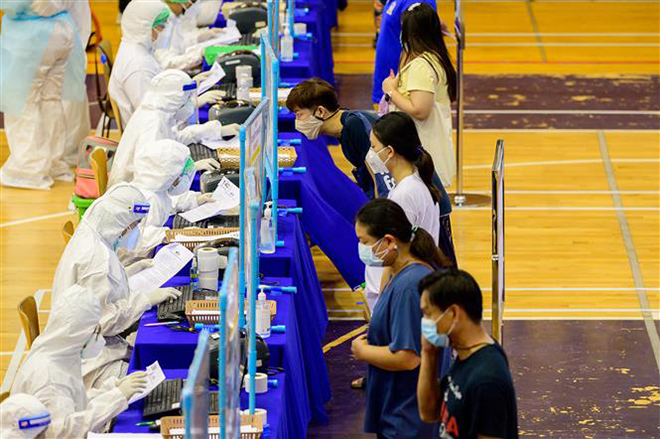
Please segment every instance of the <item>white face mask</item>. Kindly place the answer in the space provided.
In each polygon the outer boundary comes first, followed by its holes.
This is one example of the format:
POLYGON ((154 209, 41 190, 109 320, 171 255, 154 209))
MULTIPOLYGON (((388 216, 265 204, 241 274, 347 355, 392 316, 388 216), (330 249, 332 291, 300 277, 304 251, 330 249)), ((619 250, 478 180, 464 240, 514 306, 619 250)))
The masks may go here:
POLYGON ((366 156, 365 160, 367 164, 370 168, 374 174, 387 174, 389 171, 385 164, 390 160, 389 156, 385 163, 380 157, 380 153, 387 150, 387 147, 377 152, 370 148, 366 156))
POLYGON ((97 326, 94 332, 88 341, 86 342, 81 351, 81 358, 85 359, 89 359, 98 356, 105 346, 105 339, 100 333, 100 327, 97 326))
POLYGON ((314 140, 318 138, 319 134, 324 122, 323 120, 319 119, 313 115, 309 115, 311 116, 304 120, 295 119, 295 129, 304 135, 308 140, 314 140))

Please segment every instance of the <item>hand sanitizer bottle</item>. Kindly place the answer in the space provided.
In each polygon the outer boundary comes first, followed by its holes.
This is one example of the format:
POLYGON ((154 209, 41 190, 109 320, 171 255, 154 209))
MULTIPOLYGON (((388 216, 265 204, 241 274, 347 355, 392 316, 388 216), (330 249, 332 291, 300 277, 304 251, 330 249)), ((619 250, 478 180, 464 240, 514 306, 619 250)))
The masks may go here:
POLYGON ((190 271, 190 276, 191 286, 193 291, 199 290, 199 277, 197 263, 197 259, 195 255, 192 260, 190 271))
POLYGON ((263 338, 269 338, 271 331, 270 306, 266 299, 266 295, 262 288, 260 293, 258 295, 258 299, 256 305, 256 333, 263 338))
POLYGON ((293 38, 290 34, 289 27, 285 25, 284 30, 284 35, 281 39, 280 54, 282 62, 289 62, 293 61, 294 53, 294 42, 293 38))

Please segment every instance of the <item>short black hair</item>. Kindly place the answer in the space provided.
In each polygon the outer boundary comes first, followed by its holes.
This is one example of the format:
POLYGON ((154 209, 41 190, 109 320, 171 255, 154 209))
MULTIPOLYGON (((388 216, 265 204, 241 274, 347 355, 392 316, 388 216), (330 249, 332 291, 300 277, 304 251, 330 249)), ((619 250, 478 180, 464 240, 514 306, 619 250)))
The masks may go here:
POLYGON ((475 279, 467 272, 459 269, 451 268, 436 271, 428 275, 421 280, 419 284, 419 292, 427 291, 430 303, 438 307, 443 311, 453 305, 457 305, 463 309, 471 320, 476 323, 480 323, 482 319, 483 309, 483 297, 479 286, 475 279))
POLYGON ((338 99, 336 91, 332 85, 322 79, 316 78, 310 78, 296 85, 290 92, 287 98, 286 105, 289 110, 294 112, 300 109, 315 109, 319 106, 322 106, 331 112, 337 111, 339 107, 338 99))

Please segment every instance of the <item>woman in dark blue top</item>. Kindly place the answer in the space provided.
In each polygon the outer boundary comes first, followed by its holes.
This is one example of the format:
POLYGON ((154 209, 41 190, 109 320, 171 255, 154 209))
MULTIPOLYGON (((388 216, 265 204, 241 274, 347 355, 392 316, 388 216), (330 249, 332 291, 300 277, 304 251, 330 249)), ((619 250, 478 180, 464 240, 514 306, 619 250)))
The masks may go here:
POLYGON ((419 281, 437 268, 449 266, 451 262, 441 253, 431 236, 423 229, 413 228, 401 207, 393 201, 386 199, 377 199, 368 203, 358 212, 355 226, 359 242, 359 253, 362 261, 369 266, 387 266, 392 268, 392 275, 375 306, 367 335, 359 337, 352 342, 352 349, 355 359, 367 362, 365 432, 376 433, 379 438, 418 439, 437 437, 437 424, 425 424, 419 416, 416 394, 416 388, 419 372, 421 344, 420 322, 422 317, 418 287, 419 281))

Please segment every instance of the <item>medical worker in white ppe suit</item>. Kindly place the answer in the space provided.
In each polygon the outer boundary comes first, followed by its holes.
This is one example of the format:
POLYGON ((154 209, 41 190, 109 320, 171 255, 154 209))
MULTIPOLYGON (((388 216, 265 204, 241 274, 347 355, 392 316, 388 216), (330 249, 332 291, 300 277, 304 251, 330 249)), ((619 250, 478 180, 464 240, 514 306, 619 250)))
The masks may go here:
POLYGON ((157 39, 160 32, 164 31, 170 16, 170 10, 165 4, 159 1, 132 1, 127 6, 122 16, 121 23, 122 38, 112 71, 109 84, 109 96, 116 101, 124 128, 128 124, 132 115, 138 107, 152 80, 162 69, 159 63, 154 56, 154 43, 157 39))
POLYGON ((97 295, 80 285, 74 285, 60 292, 60 296, 51 310, 46 328, 36 339, 18 372, 12 387, 12 393, 26 393, 35 397, 46 407, 51 416, 51 422, 44 434, 45 438, 84 438, 89 431, 100 432, 106 423, 128 407, 128 400, 135 394, 145 389, 147 385, 146 372, 136 372, 120 380, 108 380, 103 388, 87 391, 83 384, 81 369, 82 358, 97 356, 103 346, 103 338, 99 333, 99 319, 101 315, 102 304, 97 295))
POLYGON ((191 158, 189 147, 168 138, 144 145, 138 152, 135 159, 135 172, 132 184, 138 188, 146 196, 150 206, 149 214, 141 223, 141 239, 136 250, 137 257, 144 257, 165 239, 165 229, 164 225, 172 214, 187 211, 212 200, 211 194, 202 194, 198 192, 190 191, 195 172, 194 163, 191 158))
POLYGON ((50 414, 45 406, 35 397, 24 393, 16 393, 4 400, 0 405, 0 438, 7 439, 34 439, 47 428, 50 423, 50 414))
POLYGON ((73 173, 63 161, 67 131, 62 100, 83 101, 84 94, 80 84, 84 81, 86 61, 77 23, 82 21, 79 15, 84 8, 76 6, 76 0, 17 0, 1 2, 3 12, 0 48, 0 111, 4 112, 4 121, 10 152, 9 157, 0 170, 0 184, 12 187, 49 190, 55 180, 73 181, 73 173))
MULTIPOLYGON (((198 1, 193 3, 189 0, 165 0, 173 15, 167 27, 160 35, 155 44, 156 46, 155 56, 161 65, 163 69, 173 68, 183 70, 189 70, 202 64, 203 49, 194 45, 220 36, 226 31, 221 28, 197 27, 197 17, 201 9, 201 4, 206 2, 198 1)), ((151 1, 149 0, 133 0, 137 1, 151 1)))
MULTIPOLYGON (((109 178, 109 185, 132 181, 135 173, 135 157, 139 150, 159 140, 166 139, 175 140, 186 145, 206 139, 217 139, 223 136, 238 135, 239 125, 233 124, 223 127, 219 121, 211 121, 201 124, 186 126, 189 120, 196 110, 196 103, 204 102, 204 98, 208 93, 195 100, 197 84, 185 73, 179 70, 169 69, 157 75, 152 81, 151 86, 124 132, 115 155, 109 178), (178 126, 184 126, 182 130, 178 126)), ((220 163, 213 159, 205 159, 196 162, 195 166, 198 171, 220 169, 220 163)))

